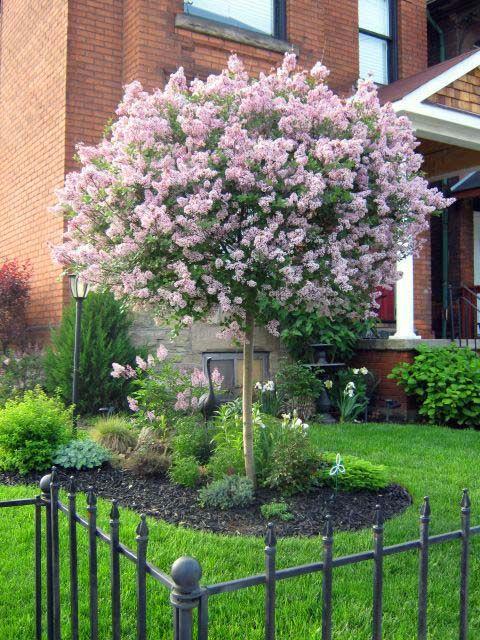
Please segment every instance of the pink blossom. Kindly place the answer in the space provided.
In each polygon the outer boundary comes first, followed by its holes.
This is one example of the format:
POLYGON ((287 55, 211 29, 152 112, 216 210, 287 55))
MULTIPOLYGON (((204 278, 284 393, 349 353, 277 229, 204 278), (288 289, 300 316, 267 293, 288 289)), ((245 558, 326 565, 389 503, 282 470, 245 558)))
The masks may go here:
POLYGON ((168 355, 168 351, 164 345, 159 345, 156 352, 156 356, 159 361, 162 361, 166 359, 168 355))
POLYGON ((136 412, 140 411, 139 410, 139 406, 137 400, 129 396, 127 396, 128 405, 131 411, 136 412))
POLYGON ((139 368, 143 370, 146 370, 147 368, 147 362, 137 355, 136 358, 136 363, 139 368))
POLYGON ((114 362, 113 364, 112 362, 112 369, 111 376, 115 378, 125 377, 125 374, 126 370, 124 366, 114 362))

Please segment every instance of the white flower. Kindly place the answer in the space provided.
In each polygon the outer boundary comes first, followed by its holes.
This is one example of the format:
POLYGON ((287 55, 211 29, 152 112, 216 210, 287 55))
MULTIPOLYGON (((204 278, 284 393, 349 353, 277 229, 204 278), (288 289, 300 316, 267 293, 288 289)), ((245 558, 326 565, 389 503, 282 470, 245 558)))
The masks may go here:
POLYGON ((291 418, 291 414, 287 413, 286 414, 282 414, 282 416, 281 416, 284 421, 289 421, 291 418))
POLYGON ((360 367, 360 373, 363 375, 367 375, 368 373, 368 369, 366 367, 362 367, 361 369, 360 367))
POLYGON ((8 366, 10 363, 10 358, 6 358, 3 360, 3 364, 6 366, 8 366))
POLYGON ((349 381, 346 386, 346 390, 354 390, 356 387, 355 383, 353 381, 349 381))
POLYGON ((330 389, 332 389, 333 385, 333 381, 331 380, 326 380, 324 383, 325 388, 330 389))
POLYGON ((257 381, 254 387, 255 389, 261 391, 263 390, 262 383, 258 381, 258 383, 257 381))
POLYGON ((273 380, 270 380, 265 383, 263 387, 263 391, 272 391, 272 393, 275 389, 275 385, 273 380))
POLYGON ((354 375, 358 375, 360 373, 360 369, 358 368, 353 368, 352 371, 354 375))

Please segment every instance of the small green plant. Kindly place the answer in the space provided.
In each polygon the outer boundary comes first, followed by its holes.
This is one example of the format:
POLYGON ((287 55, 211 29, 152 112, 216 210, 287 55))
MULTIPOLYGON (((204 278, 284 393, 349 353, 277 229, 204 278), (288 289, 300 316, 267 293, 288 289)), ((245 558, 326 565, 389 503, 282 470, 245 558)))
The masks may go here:
POLYGON ((192 456, 188 456, 181 458, 174 458, 169 471, 169 476, 173 483, 192 488, 198 484, 200 477, 200 470, 198 460, 192 456))
POLYGON ((174 432, 171 445, 174 456, 180 458, 188 456, 192 456, 196 458, 200 464, 206 464, 211 456, 213 447, 212 440, 215 429, 213 423, 206 423, 202 416, 199 414, 192 416, 181 416, 175 421, 174 432))
POLYGON ((415 397, 419 403, 419 413, 429 422, 449 425, 479 428, 480 422, 480 359, 473 350, 459 347, 453 344, 443 348, 434 348, 421 345, 412 363, 401 363, 394 367, 389 377, 397 381, 407 395, 415 397))
POLYGON ((72 431, 72 410, 65 408, 60 399, 48 397, 41 389, 37 389, 25 392, 24 397, 7 401, 4 409, 0 410, 0 468, 7 470, 17 470, 23 474, 33 471, 43 471, 51 465, 53 455, 60 445, 66 444, 71 437, 72 431))
POLYGON ((301 363, 292 363, 284 361, 277 372, 276 381, 277 395, 281 399, 283 409, 288 412, 296 411, 301 418, 309 419, 315 412, 315 404, 322 388, 322 382, 310 368, 301 363))
POLYGON ((7 400, 16 398, 22 396, 25 391, 32 390, 37 386, 41 386, 44 379, 43 361, 43 357, 39 349, 32 349, 25 352, 21 352, 9 350, 6 354, 0 357, 0 407, 5 405, 7 400))
POLYGON ((119 416, 114 416, 106 418, 100 417, 93 420, 91 424, 90 435, 93 440, 110 451, 117 454, 124 454, 135 447, 137 442, 137 434, 128 420, 119 416))
POLYGON ((165 452, 153 449, 142 448, 137 449, 130 454, 123 464, 124 468, 128 469, 138 475, 147 477, 164 475, 169 469, 171 462, 170 456, 165 452))
POLYGON ((72 440, 68 443, 59 447, 53 458, 54 463, 66 469, 74 468, 78 470, 95 468, 110 460, 110 454, 106 448, 87 438, 72 440))
POLYGON ((289 510, 288 505, 283 501, 278 502, 273 502, 262 505, 260 509, 262 516, 267 520, 273 520, 290 521, 294 519, 293 514, 289 510))
POLYGON ((388 486, 389 482, 386 466, 381 465, 376 465, 357 457, 349 455, 342 456, 341 462, 345 469, 345 473, 340 473, 337 475, 331 475, 331 470, 337 463, 337 453, 326 452, 322 454, 321 461, 319 468, 316 474, 316 483, 334 487, 337 486, 339 490, 348 491, 356 491, 364 489, 377 491, 388 486))
POLYGON ((277 392, 276 386, 274 380, 270 380, 264 383, 258 382, 254 385, 254 390, 261 408, 262 412, 269 415, 276 416, 281 412, 281 400, 277 392))
POLYGON ((254 497, 253 492, 253 484, 248 478, 236 475, 232 475, 216 480, 209 485, 201 489, 199 493, 199 502, 202 507, 210 507, 224 510, 229 509, 240 508, 249 506, 253 501, 254 497))

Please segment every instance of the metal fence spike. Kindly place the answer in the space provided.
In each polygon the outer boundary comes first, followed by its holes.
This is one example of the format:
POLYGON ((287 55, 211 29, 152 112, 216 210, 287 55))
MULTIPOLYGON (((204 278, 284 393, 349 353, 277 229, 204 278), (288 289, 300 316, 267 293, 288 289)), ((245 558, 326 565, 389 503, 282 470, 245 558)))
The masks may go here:
POLYGON ((119 510, 118 507, 118 501, 114 498, 111 502, 110 519, 112 521, 118 521, 120 516, 119 510))
POLYGON ((51 470, 50 481, 51 483, 55 483, 57 478, 57 468, 54 466, 52 466, 51 470))
POLYGON ((384 523, 383 511, 381 505, 377 504, 375 508, 374 525, 375 527, 379 528, 383 527, 384 523))
POLYGON ((94 492, 93 486, 89 486, 87 490, 87 505, 90 507, 95 507, 97 503, 97 498, 94 492))
POLYGON ((332 519, 330 514, 328 514, 325 519, 325 521, 323 531, 323 537, 324 539, 328 538, 329 539, 333 537, 333 526, 332 519))
POLYGON ((425 496, 423 502, 421 509, 421 517, 424 518, 429 518, 431 514, 430 502, 428 496, 425 496))
POLYGON ((462 509, 470 509, 471 505, 471 501, 468 489, 464 488, 463 491, 461 505, 462 509))
POLYGON ((69 477, 68 488, 68 494, 70 495, 74 495, 76 492, 76 485, 74 476, 73 475, 69 477))
POLYGON ((149 531, 148 526, 146 520, 146 516, 147 515, 143 514, 140 517, 140 521, 138 525, 136 530, 137 538, 147 539, 148 537, 149 531))
POLYGON ((272 547, 276 546, 277 542, 277 541, 274 524, 270 522, 270 523, 267 524, 267 528, 265 536, 265 542, 266 546, 271 547, 272 547))

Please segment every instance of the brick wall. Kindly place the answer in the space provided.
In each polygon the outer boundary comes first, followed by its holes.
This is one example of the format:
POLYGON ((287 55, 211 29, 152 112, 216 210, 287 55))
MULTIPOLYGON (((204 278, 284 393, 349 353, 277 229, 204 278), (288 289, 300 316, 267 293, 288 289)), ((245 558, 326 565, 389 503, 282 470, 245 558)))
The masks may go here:
POLYGON ((389 399, 399 403, 400 406, 392 410, 391 415, 396 416, 403 420, 410 420, 415 418, 416 414, 416 406, 413 399, 407 397, 403 391, 394 380, 387 379, 396 364, 403 362, 412 362, 415 352, 410 350, 406 351, 399 351, 388 349, 381 350, 369 349, 360 349, 356 353, 350 364, 354 367, 360 367, 364 366, 374 373, 375 377, 379 382, 376 392, 376 400, 371 409, 379 417, 385 416, 386 410, 385 400, 389 399))
MULTIPOLYGON (((203 76, 223 68, 229 54, 234 51, 241 55, 251 73, 269 69, 281 60, 281 53, 175 27, 175 15, 183 12, 183 0, 10 0, 3 3, 1 26, 0 110, 2 123, 0 153, 0 256, 30 258, 34 269, 30 321, 36 328, 44 328, 57 322, 68 293, 56 267, 51 262, 47 242, 55 243, 60 240, 64 223, 46 210, 54 201, 53 190, 62 184, 64 172, 76 168, 72 157, 77 142, 96 143, 107 120, 112 117, 122 92, 122 84, 137 78, 148 88, 162 85, 170 73, 183 64, 188 77, 203 76)), ((348 92, 355 83, 358 72, 358 0, 287 0, 287 40, 298 48, 300 64, 308 67, 320 58, 331 70, 330 85, 338 91, 348 92)), ((426 33, 425 0, 399 0, 400 73, 403 77, 426 66, 426 33)))
POLYGON ((2 52, 0 74, 0 257, 18 257, 22 260, 30 260, 33 267, 32 294, 29 316, 32 325, 43 328, 58 321, 63 301, 62 283, 58 279, 58 271, 52 264, 47 242, 60 242, 64 222, 46 211, 54 202, 54 189, 60 187, 63 181, 64 171, 66 114, 65 109, 66 62, 67 56, 67 2, 63 0, 11 0, 3 3, 0 40, 2 52))

